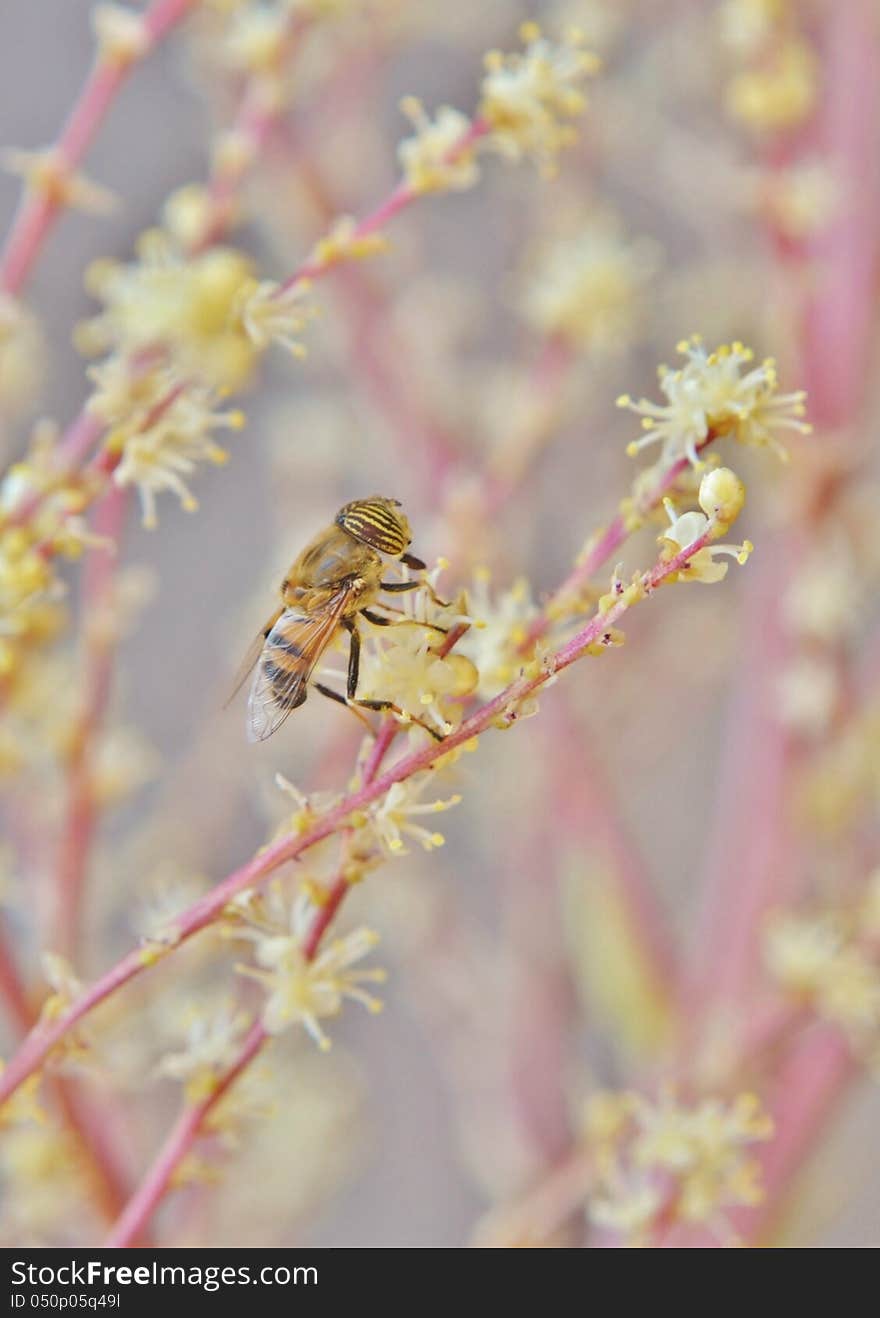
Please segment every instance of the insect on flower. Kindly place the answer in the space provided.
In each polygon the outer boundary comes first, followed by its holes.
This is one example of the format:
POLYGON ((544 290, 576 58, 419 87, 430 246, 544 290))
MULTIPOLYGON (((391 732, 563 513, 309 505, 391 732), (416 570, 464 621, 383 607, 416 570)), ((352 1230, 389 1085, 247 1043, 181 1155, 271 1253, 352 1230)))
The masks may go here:
MULTIPOLYGON (((234 694, 256 666, 248 703, 248 737, 253 742, 267 740, 281 725, 292 711, 306 701, 312 671, 340 628, 346 629, 350 637, 346 696, 318 682, 312 684, 321 694, 350 707, 404 713, 392 701, 357 699, 361 641, 357 623, 360 615, 376 626, 413 625, 414 620, 387 616, 395 610, 379 598, 382 592, 393 593, 431 587, 423 580, 383 581, 383 554, 396 559, 415 571, 424 571, 425 563, 407 552, 413 535, 397 500, 376 495, 345 504, 337 514, 333 524, 318 534, 295 560, 281 586, 281 602, 248 652, 234 694), (372 610, 372 604, 386 610, 383 615, 372 610)), ((442 737, 425 723, 421 724, 436 740, 442 737)))

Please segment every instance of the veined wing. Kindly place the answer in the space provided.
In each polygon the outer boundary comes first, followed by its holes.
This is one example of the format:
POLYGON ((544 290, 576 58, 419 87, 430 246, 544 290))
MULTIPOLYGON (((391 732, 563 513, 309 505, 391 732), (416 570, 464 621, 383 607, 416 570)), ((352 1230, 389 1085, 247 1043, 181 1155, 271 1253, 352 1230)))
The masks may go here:
POLYGON ((248 738, 253 742, 266 740, 277 730, 291 712, 305 701, 309 679, 318 661, 332 639, 351 597, 351 589, 345 588, 332 597, 323 608, 307 614, 294 609, 286 609, 276 620, 263 644, 250 692, 248 707, 248 738))
POLYGON ((236 673, 231 692, 224 705, 224 709, 229 706, 242 687, 258 661, 265 646, 266 640, 274 626, 284 611, 280 606, 273 614, 249 646, 244 658, 236 673))

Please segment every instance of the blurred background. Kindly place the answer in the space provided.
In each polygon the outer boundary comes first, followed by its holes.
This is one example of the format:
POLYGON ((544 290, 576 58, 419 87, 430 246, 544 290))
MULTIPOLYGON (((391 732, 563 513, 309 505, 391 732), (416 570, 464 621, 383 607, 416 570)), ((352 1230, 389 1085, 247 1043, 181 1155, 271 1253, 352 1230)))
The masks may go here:
MULTIPOLYGON (((788 465, 767 450, 722 449, 750 495, 737 535, 756 542, 754 561, 715 588, 666 591, 628 619, 626 647, 578 665, 541 698, 540 715, 507 736, 488 735, 449 772, 462 803, 442 820, 446 846, 387 862, 351 895, 343 926, 365 922, 382 935, 385 1011, 375 1019, 351 1007, 334 1023, 329 1057, 292 1031, 273 1044, 255 1111, 233 1147, 211 1148, 153 1223, 161 1244, 460 1247, 501 1221, 497 1243, 583 1243, 585 1191, 546 1224, 506 1230, 502 1213, 564 1168, 580 1141, 589 1093, 657 1084, 738 1037, 773 995, 754 946, 698 1037, 677 1032, 677 1007, 707 985, 722 923, 741 866, 755 926, 777 905, 834 905, 877 865, 870 792, 846 832, 820 828, 801 802, 870 694, 878 567, 872 380, 875 252, 876 106, 828 111, 829 97, 859 100, 864 83, 841 80, 848 39, 876 66, 876 6, 652 0, 483 1, 480 5, 378 0, 323 7, 290 60, 278 128, 244 183, 231 242, 251 255, 262 278, 284 279, 338 215, 364 216, 395 187, 404 95, 474 113, 486 49, 515 49, 520 22, 535 17, 549 33, 576 24, 604 64, 556 177, 487 155, 477 188, 423 198, 386 228, 390 250, 321 280, 303 363, 276 351, 241 401, 248 425, 230 438, 228 464, 198 473, 194 516, 164 495, 157 530, 142 529, 132 503, 118 566, 135 620, 118 647, 101 757, 107 788, 89 859, 75 974, 88 982, 165 917, 245 860, 291 813, 276 773, 306 792, 343 788, 362 732, 347 712, 314 696, 269 743, 246 744, 243 696, 224 709, 236 669, 292 558, 344 501, 379 490, 403 500, 419 556, 449 558, 448 591, 489 569, 495 599, 523 578, 538 602, 565 576, 588 535, 611 518, 646 460, 626 456, 639 421, 614 405, 620 393, 657 398, 657 364, 675 362, 677 341, 698 332, 708 347, 738 339, 777 359, 782 389, 825 389, 826 409, 811 439, 793 437, 788 465), (806 591, 851 589, 833 637, 792 641, 784 599, 817 554, 833 578, 806 591), (748 844, 762 811, 789 821, 761 857, 748 844), (816 380, 822 352, 854 364, 849 385, 816 380), (514 486, 490 515, 478 495, 486 473, 514 486), (810 54, 797 79, 784 52, 789 41, 810 54), (770 772, 759 758, 769 737, 783 748, 770 772), (849 242, 850 272, 822 259, 849 242), (849 314, 827 305, 848 277, 849 314)), ((230 31, 257 5, 204 4, 130 75, 87 156, 85 172, 121 199, 108 218, 67 211, 43 247, 23 297, 39 325, 33 385, 5 399, 4 459, 17 460, 38 417, 70 423, 89 395, 73 327, 97 311, 82 276, 96 258, 127 260, 172 193, 210 177, 213 143, 235 115, 237 78, 230 31)), ((85 1087, 110 1095, 105 1115, 134 1185, 175 1117, 180 1087, 160 1071, 192 1006, 223 1002, 235 990, 234 951, 208 933, 129 988, 102 1030, 85 1087)), ((871 1140, 878 1112, 865 1052, 847 1042, 847 1075, 822 1106, 774 1204, 772 1242, 828 1247, 876 1245, 878 1194, 871 1140)), ((94 57, 90 0, 5 5, 0 46, 1 144, 29 151, 54 141, 94 57)), ((53 950, 53 876, 65 814, 64 759, 47 753, 8 777, 3 919, 29 996, 43 997, 40 950, 53 950)), ((84 1187, 57 1152, 30 1147, 6 1156, 4 1243, 92 1243, 103 1234, 94 1214, 71 1212, 84 1187)), ((72 623, 58 644, 50 723, 63 723, 78 707, 81 565, 66 567, 72 623)), ((756 1090, 770 1108, 790 1078, 788 1038, 718 1091, 756 1090)), ((656 528, 648 527, 620 552, 627 573, 654 561, 656 528)), ((0 191, 3 230, 15 216, 21 180, 4 174, 0 191)), ((15 1049, 13 1022, 3 1026, 3 1056, 15 1049)))

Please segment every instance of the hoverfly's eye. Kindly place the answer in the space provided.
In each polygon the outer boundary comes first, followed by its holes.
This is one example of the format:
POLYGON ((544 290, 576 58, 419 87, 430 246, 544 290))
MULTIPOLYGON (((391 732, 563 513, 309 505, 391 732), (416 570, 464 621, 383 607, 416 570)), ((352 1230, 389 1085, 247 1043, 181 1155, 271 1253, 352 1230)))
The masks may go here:
POLYGON ((378 496, 354 501, 344 506, 336 516, 336 523, 356 539, 390 556, 398 557, 404 553, 412 538, 408 522, 404 514, 397 511, 400 505, 398 501, 378 496))

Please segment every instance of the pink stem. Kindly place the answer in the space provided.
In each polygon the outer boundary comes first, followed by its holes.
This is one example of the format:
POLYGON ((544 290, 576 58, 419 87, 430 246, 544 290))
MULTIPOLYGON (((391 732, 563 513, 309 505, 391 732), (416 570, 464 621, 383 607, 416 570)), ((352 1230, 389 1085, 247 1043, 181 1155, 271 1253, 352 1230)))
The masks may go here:
POLYGON ((820 116, 817 147, 827 156, 841 193, 840 214, 814 241, 805 256, 814 275, 807 286, 812 290, 805 310, 802 343, 805 378, 809 394, 811 416, 821 426, 830 429, 852 424, 864 399, 874 346, 880 226, 880 60, 875 7, 870 0, 848 0, 847 4, 833 7, 823 19, 823 79, 826 93, 820 116))
POLYGON ((170 1185, 174 1175, 200 1135, 205 1121, 208 1116, 270 1039, 259 1022, 255 1022, 248 1031, 237 1058, 219 1080, 209 1096, 198 1103, 184 1109, 149 1171, 119 1217, 104 1243, 106 1248, 121 1248, 135 1244, 170 1185))
MULTIPOLYGON (((389 196, 355 226, 352 236, 353 242, 368 237, 381 230, 389 221, 419 198, 421 194, 413 190, 406 180, 401 180, 389 196)), ((447 161, 451 163, 490 132, 490 125, 480 118, 473 121, 460 140, 447 152, 447 161)), ((279 288, 279 296, 291 290, 305 281, 312 281, 321 277, 334 267, 307 261, 300 266, 279 288)))
MULTIPOLYGON (((553 593, 545 608, 530 624, 523 646, 523 651, 531 649, 536 641, 547 632, 552 622, 554 606, 574 596, 587 585, 595 574, 627 540, 631 533, 622 514, 618 513, 563 582, 553 593)), ((659 506, 663 498, 673 490, 679 478, 690 466, 688 458, 680 458, 660 474, 651 492, 640 501, 639 514, 643 518, 659 506)), ((697 445, 697 452, 702 452, 718 437, 710 431, 706 438, 697 445)))
MULTIPOLYGON (((216 1104, 258 1054, 270 1037, 259 1022, 254 1022, 238 1056, 206 1100, 184 1110, 138 1190, 125 1209, 105 1243, 110 1247, 126 1246, 137 1239, 168 1189, 175 1172, 201 1133, 206 1119, 216 1104)), ((327 903, 320 908, 303 946, 303 954, 308 961, 314 958, 324 933, 329 926, 350 885, 341 874, 331 889, 327 903)), ((389 719, 381 726, 364 771, 364 783, 372 781, 398 730, 394 720, 389 719)))
POLYGON ((19 972, 15 957, 5 927, 0 930, 0 998, 3 1002, 10 1020, 20 1034, 25 1034, 34 1024, 34 1012, 31 1006, 25 984, 19 972))
MULTIPOLYGON (((132 66, 127 63, 99 60, 91 72, 59 138, 56 149, 60 164, 68 171, 74 171, 85 155, 132 66)), ((0 286, 10 295, 20 294, 41 247, 63 208, 63 198, 43 193, 34 195, 25 194, 0 259, 0 286)), ((183 18, 196 0, 157 0, 142 18, 153 47, 183 18)))
MULTIPOLYGON (((40 1024, 32 1031, 0 1077, 0 1102, 4 1101, 42 1062, 55 1045, 91 1010, 170 951, 220 917, 231 900, 244 889, 261 883, 270 873, 346 825, 349 818, 383 796, 395 784, 428 768, 455 748, 480 735, 502 717, 515 720, 515 710, 521 701, 585 655, 592 646, 602 643, 604 635, 630 607, 630 602, 622 597, 604 613, 596 615, 531 677, 523 674, 498 695, 475 711, 441 742, 426 746, 401 757, 391 768, 341 801, 302 834, 280 838, 231 874, 179 917, 174 926, 173 941, 164 946, 150 945, 133 950, 91 986, 54 1021, 40 1024)), ((711 543, 711 528, 672 558, 658 563, 641 577, 644 590, 648 595, 686 566, 693 556, 711 543)))
POLYGON ((614 810, 614 804, 603 780, 597 757, 591 754, 588 737, 579 737, 571 723, 554 708, 547 716, 557 724, 549 739, 549 745, 555 748, 553 771, 555 813, 562 828, 607 865, 611 882, 623 908, 646 969, 659 997, 669 997, 677 972, 677 956, 658 902, 650 887, 641 858, 634 848, 614 810))
MULTIPOLYGON (((85 703, 68 762, 68 797, 58 868, 55 948, 67 956, 75 955, 82 912, 82 899, 89 857, 97 819, 97 807, 93 788, 94 759, 112 683, 113 669, 113 647, 106 636, 100 634, 89 643, 87 638, 88 664, 85 703)), ((112 541, 112 548, 98 546, 89 551, 83 587, 83 614, 88 632, 89 619, 95 619, 108 610, 114 581, 116 561, 128 502, 127 491, 113 485, 96 509, 92 525, 95 533, 112 541)))

